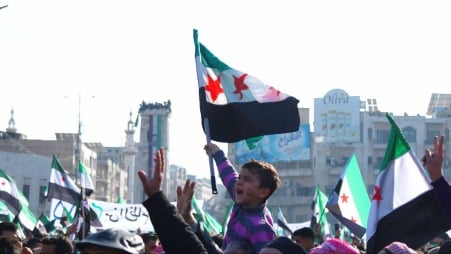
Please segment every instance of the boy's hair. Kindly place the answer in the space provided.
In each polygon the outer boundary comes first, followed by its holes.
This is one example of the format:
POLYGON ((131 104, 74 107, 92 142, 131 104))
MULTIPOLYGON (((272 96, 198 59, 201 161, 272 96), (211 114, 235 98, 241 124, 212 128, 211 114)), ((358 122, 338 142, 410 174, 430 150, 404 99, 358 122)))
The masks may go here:
POLYGON ((267 162, 252 159, 241 167, 248 170, 252 173, 257 175, 260 181, 260 186, 258 187, 265 188, 269 188, 270 192, 266 199, 269 198, 280 185, 280 179, 277 171, 273 165, 267 162))

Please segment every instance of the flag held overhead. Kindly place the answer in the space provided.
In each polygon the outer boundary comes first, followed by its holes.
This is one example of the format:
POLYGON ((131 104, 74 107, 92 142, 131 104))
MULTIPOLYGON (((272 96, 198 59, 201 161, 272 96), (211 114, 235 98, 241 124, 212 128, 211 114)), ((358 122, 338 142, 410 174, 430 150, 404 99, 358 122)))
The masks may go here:
POLYGON ((300 122, 298 107, 299 100, 265 84, 256 78, 248 74, 232 68, 220 60, 207 49, 203 44, 199 43, 197 30, 193 30, 193 34, 195 46, 195 55, 199 94, 201 121, 207 118, 209 123, 211 139, 220 142, 231 143, 258 136, 293 132, 298 131, 300 122))

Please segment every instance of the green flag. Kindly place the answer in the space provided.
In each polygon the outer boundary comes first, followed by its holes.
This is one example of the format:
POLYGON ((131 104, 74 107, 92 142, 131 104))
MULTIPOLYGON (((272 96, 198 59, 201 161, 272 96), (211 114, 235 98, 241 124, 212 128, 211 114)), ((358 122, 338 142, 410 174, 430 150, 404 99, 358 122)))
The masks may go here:
POLYGON ((85 191, 86 196, 90 196, 94 191, 94 186, 91 178, 84 164, 79 159, 79 167, 80 181, 81 189, 82 187, 85 191))
MULTIPOLYGON (((319 224, 319 227, 320 225, 322 238, 325 239, 330 236, 330 231, 329 224, 328 222, 326 213, 327 213, 326 205, 328 201, 328 197, 322 192, 319 186, 317 186, 315 190, 315 193, 313 198, 311 207, 312 211, 312 216, 310 226, 314 231, 319 224)), ((319 242, 319 239, 316 239, 317 242, 319 242)))
POLYGON ((373 194, 371 200, 371 207, 368 220, 368 225, 366 233, 367 241, 367 249, 368 253, 375 253, 388 244, 395 241, 406 243, 410 247, 415 249, 425 244, 436 236, 448 230, 449 227, 439 205, 436 200, 435 195, 432 189, 429 176, 422 164, 410 147, 402 132, 391 115, 387 113, 386 116, 391 126, 390 134, 383 162, 375 183, 373 194))
POLYGON ((333 215, 354 234, 360 238, 362 238, 366 231, 368 216, 370 208, 370 202, 368 193, 367 193, 365 184, 362 177, 356 156, 353 154, 349 159, 342 172, 338 180, 326 206, 333 215))
POLYGON ((198 204, 195 198, 193 198, 192 201, 192 206, 195 212, 195 216, 198 221, 203 225, 208 232, 218 234, 221 232, 222 228, 221 223, 217 222, 215 218, 208 213, 203 210, 198 204))

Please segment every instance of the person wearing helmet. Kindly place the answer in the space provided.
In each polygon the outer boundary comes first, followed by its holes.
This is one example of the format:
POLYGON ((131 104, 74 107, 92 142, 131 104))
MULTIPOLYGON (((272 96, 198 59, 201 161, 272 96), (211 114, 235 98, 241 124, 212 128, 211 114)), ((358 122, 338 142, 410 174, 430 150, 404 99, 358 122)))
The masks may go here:
POLYGON ((122 229, 110 228, 91 234, 81 241, 76 244, 77 249, 81 251, 82 254, 140 254, 144 253, 144 243, 142 239, 138 234, 132 233, 122 229))

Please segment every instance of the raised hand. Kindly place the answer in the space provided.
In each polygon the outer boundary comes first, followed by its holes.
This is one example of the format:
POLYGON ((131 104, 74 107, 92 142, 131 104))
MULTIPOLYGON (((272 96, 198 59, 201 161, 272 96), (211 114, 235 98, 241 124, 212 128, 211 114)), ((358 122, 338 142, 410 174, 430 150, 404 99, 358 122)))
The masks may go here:
POLYGON ((190 180, 186 180, 184 187, 178 186, 176 191, 177 195, 177 208, 179 212, 182 216, 184 218, 185 222, 191 225, 195 222, 195 219, 192 213, 192 199, 194 195, 195 186, 195 182, 191 182, 190 180))
POLYGON ((165 163, 164 148, 160 148, 156 153, 154 159, 155 165, 154 170, 153 177, 149 179, 146 174, 145 171, 141 170, 137 173, 141 181, 143 188, 144 191, 147 195, 149 197, 162 190, 162 183, 165 163))
POLYGON ((423 165, 429 172, 430 177, 433 182, 443 176, 443 168, 444 156, 443 145, 444 141, 444 137, 443 134, 440 138, 437 136, 434 137, 434 148, 433 150, 427 149, 425 150, 425 154, 422 159, 423 165))

